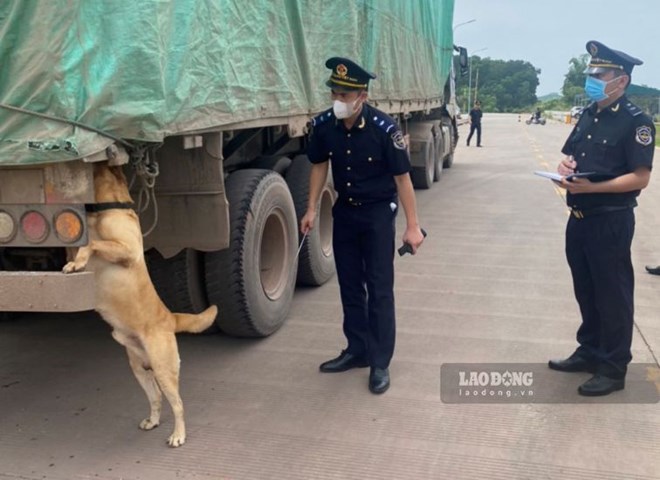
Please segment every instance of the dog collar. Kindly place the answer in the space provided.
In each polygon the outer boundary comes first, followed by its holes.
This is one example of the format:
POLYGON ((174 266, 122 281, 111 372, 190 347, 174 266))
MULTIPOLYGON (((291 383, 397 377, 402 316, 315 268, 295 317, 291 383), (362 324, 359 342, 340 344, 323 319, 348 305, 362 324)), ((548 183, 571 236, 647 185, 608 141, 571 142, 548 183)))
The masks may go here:
POLYGON ((107 210, 114 209, 133 209, 133 202, 105 202, 103 203, 85 204, 85 208, 86 212, 91 213, 95 213, 107 210))

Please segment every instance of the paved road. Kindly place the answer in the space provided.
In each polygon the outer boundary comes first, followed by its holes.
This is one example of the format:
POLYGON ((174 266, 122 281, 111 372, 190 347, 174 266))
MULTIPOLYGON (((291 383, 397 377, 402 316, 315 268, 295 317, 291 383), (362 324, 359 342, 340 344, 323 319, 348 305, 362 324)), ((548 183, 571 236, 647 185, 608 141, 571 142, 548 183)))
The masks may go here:
MULTIPOLYGON (((536 168, 554 170, 568 125, 527 126, 512 115, 484 115, 484 148, 464 147, 465 125, 454 165, 431 191, 417 192, 421 218, 429 236, 419 256, 396 259, 398 342, 392 369, 393 386, 385 395, 376 397, 367 391, 367 369, 328 376, 317 372, 317 365, 343 348, 337 286, 335 280, 320 288, 298 291, 288 323, 271 338, 253 342, 216 336, 181 336, 182 377, 181 388, 186 408, 189 438, 185 447, 170 450, 164 445, 173 423, 167 408, 160 428, 146 434, 136 427, 147 411, 146 400, 131 374, 123 350, 114 343, 105 324, 92 314, 32 316, 0 324, 0 478, 42 479, 164 479, 187 478, 238 479, 660 479, 660 404, 637 404, 641 382, 634 382, 624 391, 590 404, 578 404, 575 390, 587 375, 555 373, 537 383, 553 382, 557 403, 447 404, 440 399, 440 371, 443 364, 462 362, 537 364, 572 352, 578 317, 563 252, 563 231, 567 215, 560 195, 549 181, 531 175, 536 168)), ((644 274, 643 265, 660 262, 660 180, 656 176, 640 201, 633 255, 637 279, 634 361, 656 365, 660 350, 660 278, 644 274)))

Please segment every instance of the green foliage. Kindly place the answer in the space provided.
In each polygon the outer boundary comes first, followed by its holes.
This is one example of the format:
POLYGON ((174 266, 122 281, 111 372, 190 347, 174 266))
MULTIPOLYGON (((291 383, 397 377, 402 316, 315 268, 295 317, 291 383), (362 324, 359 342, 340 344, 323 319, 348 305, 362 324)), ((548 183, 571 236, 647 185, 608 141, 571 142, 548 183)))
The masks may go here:
POLYGON ((561 98, 556 98, 542 103, 540 106, 542 110, 557 110, 555 111, 569 110, 573 103, 567 103, 563 97, 559 97, 561 98))
POLYGON ((572 58, 569 62, 569 70, 565 77, 564 83, 562 87, 562 92, 564 104, 571 106, 572 105, 584 103, 584 87, 586 76, 584 72, 587 67, 588 62, 590 58, 589 54, 584 54, 576 58, 572 58))
MULTIPOLYGON (((472 56, 470 60, 471 66, 472 86, 471 103, 476 99, 480 101, 483 110, 491 112, 515 112, 524 111, 537 102, 536 89, 539 83, 538 74, 541 72, 528 62, 520 60, 512 60, 506 61, 472 56)), ((459 95, 459 104, 464 110, 467 105, 467 90, 469 82, 468 77, 457 78, 457 91, 459 95)))
POLYGON ((626 94, 631 101, 642 109, 648 114, 652 116, 656 116, 660 114, 660 90, 643 85, 643 86, 632 84, 626 89, 626 94))

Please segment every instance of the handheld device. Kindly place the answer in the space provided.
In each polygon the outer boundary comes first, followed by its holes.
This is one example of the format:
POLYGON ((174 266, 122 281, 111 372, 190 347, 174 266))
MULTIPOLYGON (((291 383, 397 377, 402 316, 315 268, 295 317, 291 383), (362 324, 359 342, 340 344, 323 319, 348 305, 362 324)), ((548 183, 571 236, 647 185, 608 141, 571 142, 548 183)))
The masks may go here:
MULTIPOLYGON (((412 246, 408 243, 404 243, 398 250, 399 255, 402 256, 408 253, 412 254, 413 253, 412 246)), ((420 229, 424 237, 428 236, 427 235, 427 233, 423 228, 421 229, 420 229)))

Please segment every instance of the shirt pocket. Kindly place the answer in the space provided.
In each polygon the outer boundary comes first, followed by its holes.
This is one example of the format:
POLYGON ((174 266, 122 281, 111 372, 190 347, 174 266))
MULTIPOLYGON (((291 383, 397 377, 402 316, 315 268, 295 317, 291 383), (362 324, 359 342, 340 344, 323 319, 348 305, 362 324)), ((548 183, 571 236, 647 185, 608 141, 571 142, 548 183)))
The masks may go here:
POLYGON ((384 167, 383 156, 371 153, 367 153, 360 156, 357 163, 358 172, 362 175, 366 177, 370 177, 381 173, 384 167))
POLYGON ((612 154, 618 147, 619 142, 619 138, 613 134, 601 133, 599 134, 591 135, 587 135, 587 139, 591 142, 593 151, 598 157, 604 157, 612 154))

